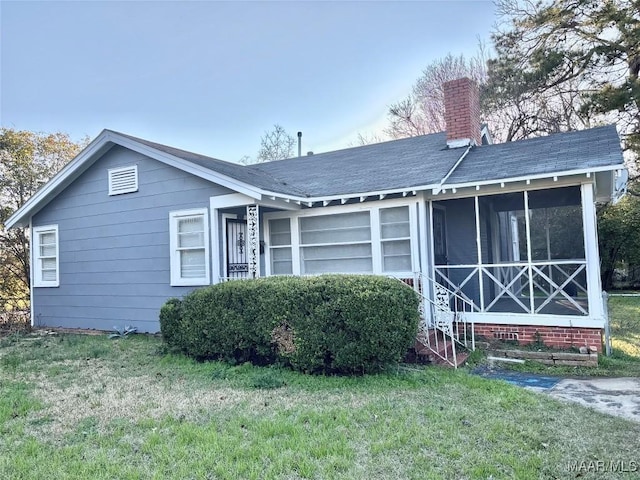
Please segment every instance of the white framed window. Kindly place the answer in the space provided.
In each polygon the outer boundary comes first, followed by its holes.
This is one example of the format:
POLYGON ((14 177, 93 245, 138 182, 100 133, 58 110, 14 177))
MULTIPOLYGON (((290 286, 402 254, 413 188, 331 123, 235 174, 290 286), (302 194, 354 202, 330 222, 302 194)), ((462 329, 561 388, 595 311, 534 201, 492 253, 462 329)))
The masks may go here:
POLYGON ((34 227, 32 232, 33 234, 33 283, 34 287, 59 287, 59 248, 58 225, 50 225, 45 226, 34 227))
POLYGON ((293 273, 291 236, 291 223, 289 218, 281 218, 268 220, 269 226, 270 265, 272 275, 290 275, 293 273))
POLYGON ((209 227, 207 209, 199 209, 170 212, 171 286, 179 286, 209 285, 210 281, 209 227))
POLYGON ((108 190, 110 196, 134 192, 138 191, 138 172, 137 165, 131 165, 133 166, 121 167, 108 170, 108 190))
POLYGON ((399 276, 411 274, 417 267, 418 256, 417 247, 417 202, 403 199, 393 199, 350 206, 335 206, 316 209, 265 213, 266 239, 268 243, 266 263, 268 275, 281 275, 285 274, 308 275, 327 273, 369 273, 399 276))
POLYGON ((412 272, 411 232, 409 207, 405 206, 400 207, 384 208, 380 208, 380 234, 382 262, 382 271, 386 273, 395 272, 412 272))
POLYGON ((372 253, 370 211, 365 211, 356 212, 302 217, 299 220, 301 274, 315 274, 335 272, 348 273, 373 273, 373 257, 372 253))

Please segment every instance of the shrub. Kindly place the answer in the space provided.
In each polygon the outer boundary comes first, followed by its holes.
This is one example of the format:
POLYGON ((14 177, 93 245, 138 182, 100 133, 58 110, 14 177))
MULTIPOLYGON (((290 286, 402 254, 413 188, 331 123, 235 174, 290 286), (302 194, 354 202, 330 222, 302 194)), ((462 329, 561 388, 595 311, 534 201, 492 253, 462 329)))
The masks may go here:
POLYGON ((378 276, 346 275, 325 275, 314 277, 275 277, 219 284, 192 292, 180 303, 172 298, 161 310, 161 327, 164 338, 170 344, 197 358, 217 358, 235 362, 250 361, 257 364, 282 363, 302 371, 316 373, 362 373, 379 370, 400 360, 415 339, 418 322, 418 300, 414 290, 395 280, 378 276))

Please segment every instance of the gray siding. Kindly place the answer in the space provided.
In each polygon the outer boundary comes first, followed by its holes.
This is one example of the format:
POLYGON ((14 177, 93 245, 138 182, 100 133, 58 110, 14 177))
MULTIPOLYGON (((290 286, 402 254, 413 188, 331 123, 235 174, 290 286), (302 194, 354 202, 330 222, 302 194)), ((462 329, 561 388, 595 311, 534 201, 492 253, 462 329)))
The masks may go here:
MULTIPOLYGON (((132 325, 145 332, 159 331, 158 319, 160 307, 169 297, 181 297, 195 287, 170 287, 169 211, 195 208, 209 208, 209 197, 230 193, 231 191, 121 147, 114 147, 109 151, 33 218, 33 226, 57 224, 59 229, 60 286, 56 288, 33 288, 34 324, 41 326, 58 326, 76 328, 110 329, 114 326, 132 325), (139 191, 112 197, 108 195, 107 169, 134 164, 138 166, 139 191)), ((212 250, 211 258, 220 253, 212 250)))

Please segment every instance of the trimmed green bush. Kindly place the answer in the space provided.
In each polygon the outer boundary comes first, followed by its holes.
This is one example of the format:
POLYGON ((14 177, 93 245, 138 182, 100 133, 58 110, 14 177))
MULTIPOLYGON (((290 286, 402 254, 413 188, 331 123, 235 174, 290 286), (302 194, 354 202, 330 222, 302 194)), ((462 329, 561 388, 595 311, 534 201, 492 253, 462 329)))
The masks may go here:
POLYGON ((198 359, 216 358, 234 362, 250 362, 258 364, 281 363, 301 371, 313 373, 364 373, 378 370, 401 360, 415 339, 418 323, 418 298, 413 290, 397 280, 379 276, 347 275, 325 275, 314 277, 276 277, 223 283, 192 292, 180 303, 172 298, 161 310, 161 330, 167 343, 198 359))

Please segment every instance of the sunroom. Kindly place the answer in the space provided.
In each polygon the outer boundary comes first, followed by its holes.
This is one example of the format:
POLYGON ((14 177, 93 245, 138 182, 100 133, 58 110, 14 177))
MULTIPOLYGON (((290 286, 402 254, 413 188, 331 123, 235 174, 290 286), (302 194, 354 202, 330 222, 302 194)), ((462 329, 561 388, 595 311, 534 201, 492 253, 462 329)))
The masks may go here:
POLYGON ((593 183, 560 187, 506 192, 495 191, 490 194, 435 200, 430 203, 433 238, 433 265, 430 277, 472 306, 467 316, 476 322, 489 322, 495 324, 559 325, 591 327, 602 327, 604 319, 599 274, 593 183))

